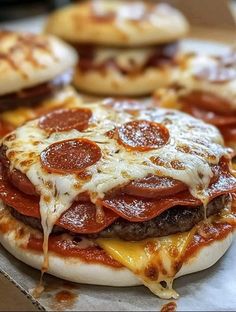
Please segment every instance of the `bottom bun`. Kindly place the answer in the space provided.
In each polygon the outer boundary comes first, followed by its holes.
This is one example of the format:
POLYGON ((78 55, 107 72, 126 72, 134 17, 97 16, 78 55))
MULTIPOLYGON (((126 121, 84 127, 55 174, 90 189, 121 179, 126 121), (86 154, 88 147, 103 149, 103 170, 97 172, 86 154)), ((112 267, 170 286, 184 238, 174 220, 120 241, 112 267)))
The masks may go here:
POLYGON ((122 96, 141 96, 145 95, 150 94, 155 90, 160 87, 166 86, 169 81, 169 73, 167 68, 165 69, 150 68, 144 71, 139 74, 133 75, 123 75, 119 72, 114 69, 113 70, 109 70, 105 73, 93 70, 84 72, 77 68, 75 72, 74 79, 74 83, 75 87, 82 91, 90 93, 99 95, 122 96))
MULTIPOLYGON (((57 277, 73 282, 98 285, 115 286, 128 286, 143 285, 142 281, 130 271, 124 267, 118 268, 99 263, 89 263, 82 260, 78 257, 61 256, 51 252, 49 252, 49 266, 48 273, 57 277)), ((40 269, 43 261, 43 253, 26 248, 30 233, 38 233, 32 229, 12 217, 8 211, 2 206, 0 208, 0 242, 7 251, 23 262, 36 269, 40 269), (4 225, 7 225, 7 231, 4 225), (1 228, 5 229, 1 231, 1 228)), ((233 234, 229 233, 224 239, 216 241, 208 245, 203 247, 191 257, 186 260, 175 278, 185 275, 203 270, 208 268, 215 264, 224 254, 230 246, 232 242, 233 234)))

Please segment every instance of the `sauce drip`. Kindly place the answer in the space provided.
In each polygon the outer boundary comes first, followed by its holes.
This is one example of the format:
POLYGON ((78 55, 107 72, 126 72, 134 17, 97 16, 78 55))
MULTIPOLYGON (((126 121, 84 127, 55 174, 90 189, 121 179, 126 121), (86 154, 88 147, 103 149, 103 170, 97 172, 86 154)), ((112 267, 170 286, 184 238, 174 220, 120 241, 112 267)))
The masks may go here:
POLYGON ((177 306, 176 302, 170 302, 162 306, 161 311, 159 312, 176 312, 177 306))
POLYGON ((68 310, 72 310, 77 298, 78 298, 78 295, 68 290, 62 290, 58 292, 57 292, 53 298, 53 300, 51 306, 52 310, 61 311, 68 310))

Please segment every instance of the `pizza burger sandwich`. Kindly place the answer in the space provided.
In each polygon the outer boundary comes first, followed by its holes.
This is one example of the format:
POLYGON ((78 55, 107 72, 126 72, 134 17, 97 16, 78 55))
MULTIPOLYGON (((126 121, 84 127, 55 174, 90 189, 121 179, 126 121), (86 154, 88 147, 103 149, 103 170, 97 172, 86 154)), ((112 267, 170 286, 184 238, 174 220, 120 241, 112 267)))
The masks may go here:
POLYGON ((149 1, 96 0, 94 1, 83 1, 58 10, 49 17, 45 30, 65 40, 74 46, 80 57, 74 76, 74 85, 85 92, 101 95, 138 96, 149 94, 153 92, 157 86, 162 86, 168 84, 169 72, 174 65, 176 56, 178 52, 178 41, 188 32, 188 24, 184 16, 177 10, 166 4, 159 4, 149 1))
POLYGON ((161 107, 175 108, 179 109, 218 127, 224 138, 225 144, 231 147, 236 151, 236 51, 231 52, 218 56, 214 56, 194 54, 184 55, 178 61, 179 65, 173 73, 171 86, 165 90, 157 90, 155 96, 161 107))
POLYGON ((168 299, 178 297, 172 286, 174 279, 180 276, 206 269, 219 260, 230 246, 236 224, 235 208, 232 204, 232 193, 236 191, 236 180, 231 171, 231 150, 223 146, 223 140, 218 130, 213 126, 178 111, 153 108, 129 112, 117 110, 106 104, 97 103, 75 107, 71 109, 59 109, 28 122, 3 138, 1 146, 0 199, 0 242, 14 256, 29 265, 64 279, 75 282, 100 285, 117 286, 131 286, 143 284, 159 297, 168 299))
POLYGON ((57 106, 57 100, 60 104, 65 98, 70 97, 73 92, 66 87, 70 84, 73 76, 73 68, 77 61, 77 55, 73 48, 60 40, 52 36, 1 30, 0 33, 0 134, 2 135, 22 123, 27 119, 34 118, 40 110, 40 105, 46 110, 51 106, 57 106))

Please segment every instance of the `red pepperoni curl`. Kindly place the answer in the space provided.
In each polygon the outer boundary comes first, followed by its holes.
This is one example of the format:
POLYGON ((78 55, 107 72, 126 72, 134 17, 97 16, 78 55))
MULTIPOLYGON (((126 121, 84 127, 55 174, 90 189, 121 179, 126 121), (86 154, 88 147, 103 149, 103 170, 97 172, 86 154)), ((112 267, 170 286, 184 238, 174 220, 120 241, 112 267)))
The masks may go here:
POLYGON ((105 198, 102 202, 103 206, 111 210, 123 218, 129 221, 136 222, 148 221, 154 218, 159 215, 163 212, 172 207, 177 206, 184 206, 195 207, 201 205, 201 201, 195 198, 187 191, 186 192, 182 192, 166 198, 152 199, 141 198, 137 198, 132 196, 123 194, 113 197, 109 198, 105 198))
POLYGON ((127 185, 122 188, 122 191, 127 194, 130 195, 139 197, 150 198, 166 197, 167 196, 176 194, 185 190, 187 190, 187 184, 186 186, 183 182, 167 177, 159 177, 154 175, 150 175, 142 179, 135 180, 131 182, 127 185))
POLYGON ((26 194, 31 195, 38 196, 34 186, 25 174, 24 174, 20 171, 16 169, 12 169, 14 170, 8 170, 8 177, 12 184, 22 192, 26 194))
POLYGON ((146 151, 163 147, 167 143, 169 139, 169 133, 168 129, 164 126, 158 123, 153 122, 144 120, 136 120, 138 121, 133 121, 126 123, 117 129, 118 138, 118 142, 128 148, 133 150, 146 151))
POLYGON ((80 173, 86 168, 92 165, 98 161, 101 157, 101 151, 98 145, 90 140, 81 138, 82 139, 74 139, 57 142, 51 145, 42 152, 40 156, 42 167, 49 172, 62 173, 80 173))
POLYGON ((70 208, 66 211, 65 211, 57 222, 58 225, 72 232, 83 234, 90 233, 97 233, 105 228, 114 222, 119 216, 110 209, 104 209, 104 215, 103 222, 98 222, 96 212, 96 206, 90 202, 83 202, 85 203, 78 202, 74 202, 70 208))
POLYGON ((92 115, 92 114, 91 110, 84 108, 78 108, 76 109, 61 109, 53 111, 44 116, 42 116, 39 120, 39 127, 49 132, 58 132, 67 131, 72 129, 76 129, 80 131, 81 131, 85 130, 88 126, 89 121, 92 115))

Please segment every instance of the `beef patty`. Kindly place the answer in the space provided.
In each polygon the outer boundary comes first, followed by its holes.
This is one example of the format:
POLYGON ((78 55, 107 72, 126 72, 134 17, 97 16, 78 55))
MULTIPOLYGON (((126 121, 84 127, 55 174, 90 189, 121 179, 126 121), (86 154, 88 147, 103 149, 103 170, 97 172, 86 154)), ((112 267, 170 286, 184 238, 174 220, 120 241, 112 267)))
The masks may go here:
MULTIPOLYGON (((129 241, 139 241, 148 238, 165 236, 181 232, 189 231, 195 225, 204 219, 204 205, 193 208, 191 208, 181 206, 177 206, 168 210, 151 220, 143 222, 130 222, 121 218, 120 218, 100 233, 87 235, 86 236, 90 238, 120 238, 129 241)), ((222 195, 212 200, 207 206, 206 215, 208 217, 219 212, 230 202, 230 195, 222 195)), ((17 219, 25 224, 30 226, 35 229, 42 231, 40 219, 25 216, 17 212, 15 209, 11 208, 11 214, 17 219)), ((54 226, 53 231, 54 234, 62 233, 68 231, 58 226, 54 226)))

